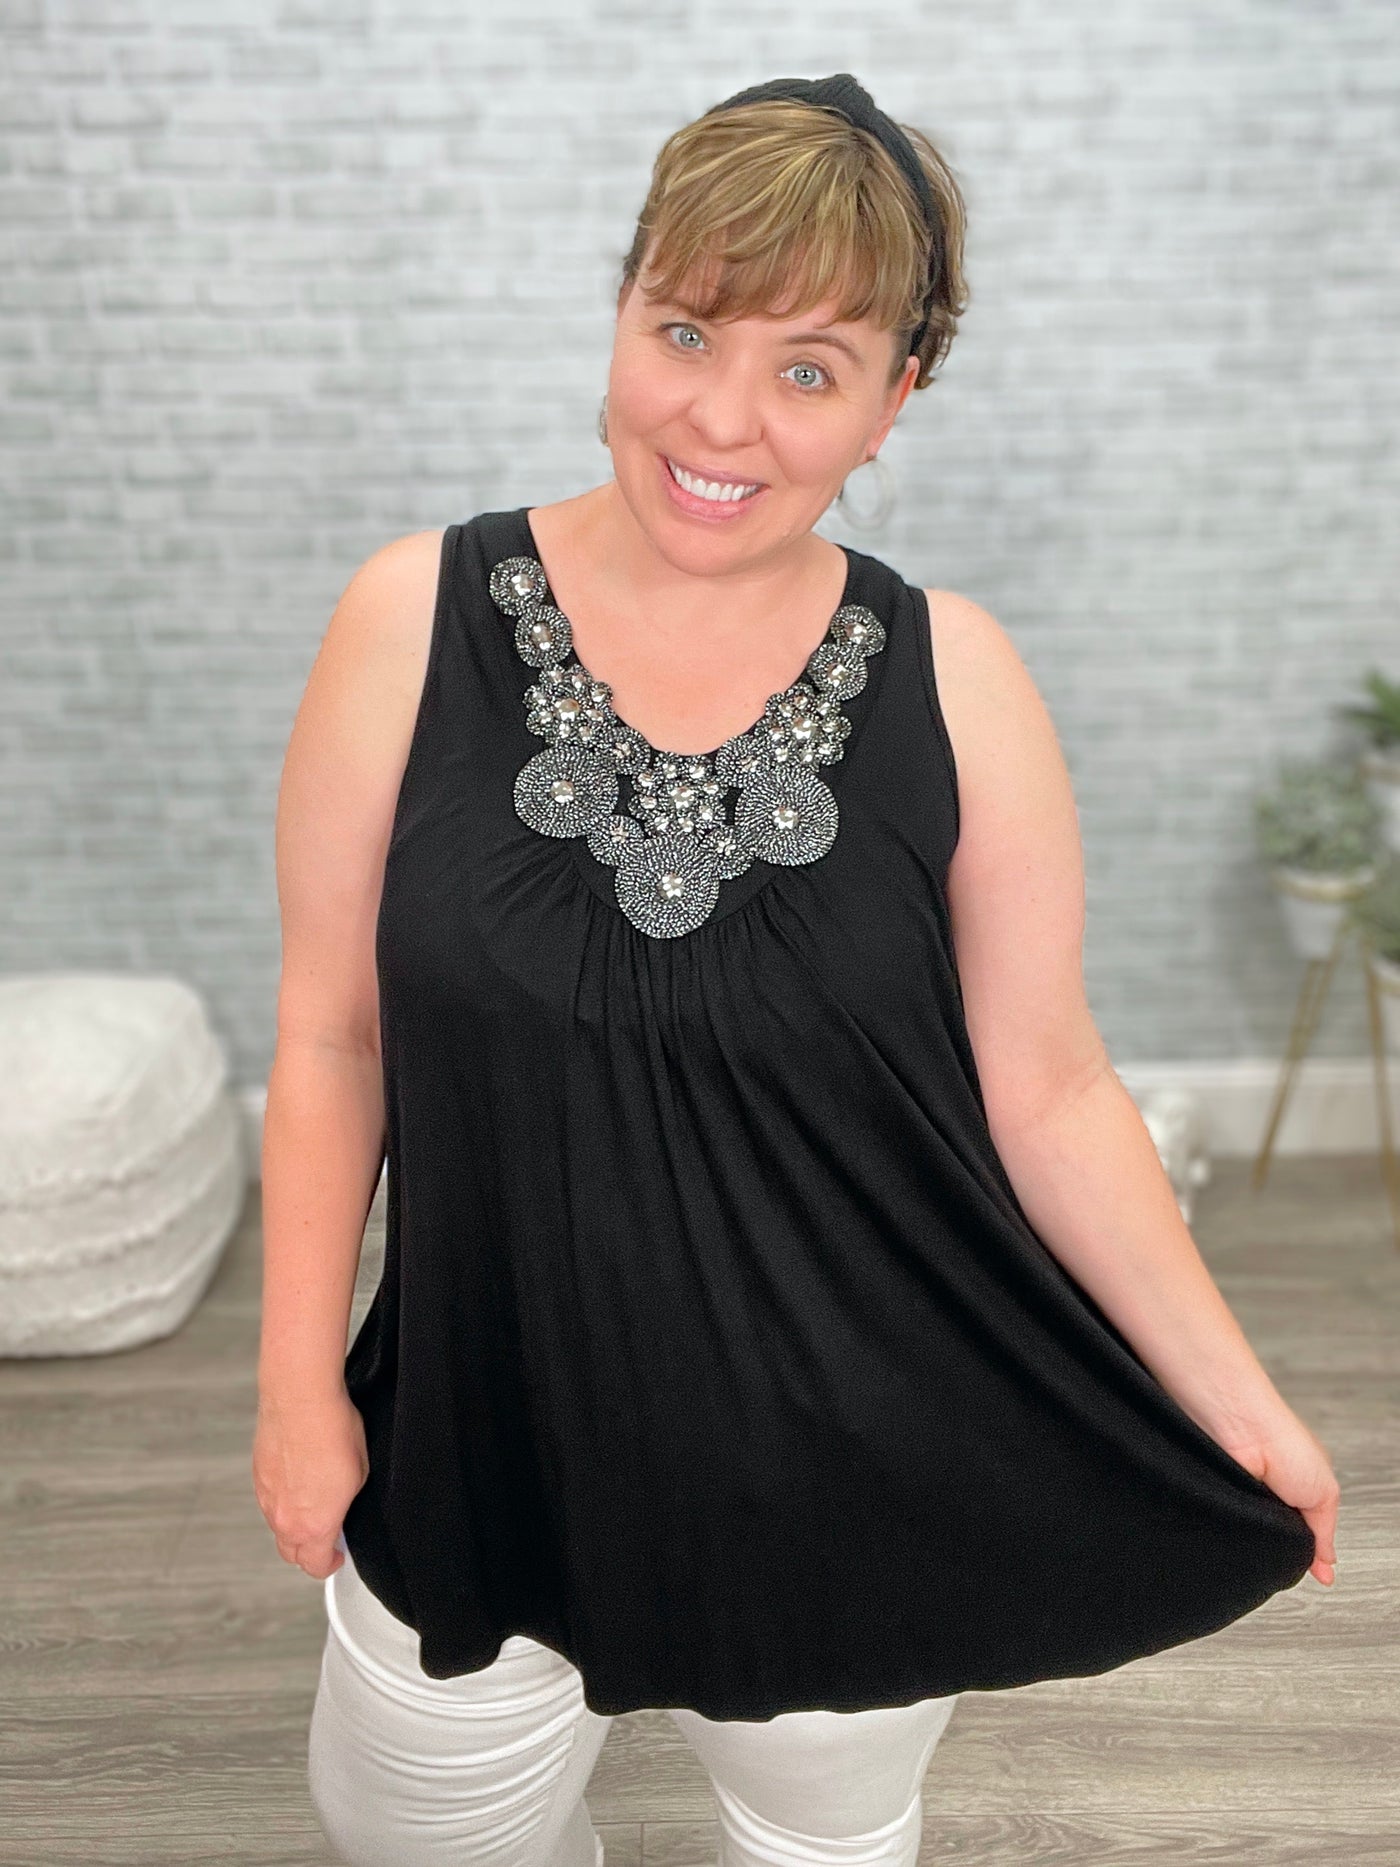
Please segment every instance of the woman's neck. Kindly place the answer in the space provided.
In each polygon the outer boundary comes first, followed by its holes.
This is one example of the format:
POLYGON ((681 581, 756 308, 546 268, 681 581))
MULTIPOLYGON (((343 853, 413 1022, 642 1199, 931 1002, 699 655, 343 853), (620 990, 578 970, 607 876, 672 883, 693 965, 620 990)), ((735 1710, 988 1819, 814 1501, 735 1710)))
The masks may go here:
POLYGON ((578 496, 533 510, 531 523, 548 571, 563 574, 563 591, 550 582, 556 602, 571 614, 570 595, 579 614, 603 614, 645 625, 654 639, 694 642, 699 631, 718 649, 730 642, 753 642, 755 628, 772 630, 775 617, 796 618, 798 638, 811 633, 803 620, 824 605, 828 616, 837 605, 846 577, 846 558, 838 546, 809 532, 799 535, 780 550, 726 572, 686 573, 664 556, 628 506, 614 479, 578 496))

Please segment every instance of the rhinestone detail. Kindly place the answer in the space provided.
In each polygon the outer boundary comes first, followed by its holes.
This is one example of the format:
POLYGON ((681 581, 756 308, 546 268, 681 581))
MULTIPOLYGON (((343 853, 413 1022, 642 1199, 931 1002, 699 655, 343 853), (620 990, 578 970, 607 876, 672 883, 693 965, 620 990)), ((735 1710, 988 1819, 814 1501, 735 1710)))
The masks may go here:
POLYGON ((564 839, 584 835, 592 855, 615 870, 615 898, 629 921, 649 937, 667 939, 691 932, 710 917, 722 882, 744 873, 755 859, 787 867, 820 860, 835 840, 839 819, 836 797, 815 771, 841 758, 851 729, 841 704, 866 687, 868 659, 885 647, 886 633, 878 617, 866 605, 842 603, 800 678, 768 700, 758 721, 708 754, 689 755, 656 748, 612 711, 610 685, 596 679, 574 656, 570 620, 552 602, 543 566, 533 555, 502 558, 489 573, 489 593, 500 611, 514 622, 514 644, 524 663, 540 672, 523 693, 527 728, 547 743, 517 773, 513 803, 520 819, 541 834, 564 839), (631 795, 621 804, 619 780, 626 777, 631 795), (725 812, 734 793, 732 820, 725 812))

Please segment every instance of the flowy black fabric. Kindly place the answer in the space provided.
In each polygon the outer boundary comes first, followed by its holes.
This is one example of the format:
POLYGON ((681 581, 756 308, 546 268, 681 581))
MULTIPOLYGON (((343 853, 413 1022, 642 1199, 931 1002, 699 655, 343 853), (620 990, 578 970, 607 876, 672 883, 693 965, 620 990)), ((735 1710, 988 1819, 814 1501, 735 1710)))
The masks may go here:
POLYGON ((376 938, 386 1119, 387 1215, 383 1277, 345 1358, 346 1387, 365 1421, 370 1474, 345 1515, 346 1545, 373 1594, 419 1635, 422 1670, 436 1680, 482 1669, 518 1631, 569 1658, 596 1713, 681 1706, 718 1719, 764 1720, 788 1710, 855 1710, 1101 1672, 1223 1628, 1306 1574, 1316 1552, 1308 1523, 1192 1421, 1032 1229, 994 1147, 966 1026, 944 887, 959 828, 956 766, 938 701, 926 596, 875 556, 847 548, 847 602, 869 606, 886 632, 852 698, 842 756, 820 772, 839 805, 839 831, 817 861, 753 864, 724 883, 704 922, 678 938, 652 938, 620 910, 614 869, 580 836, 543 835, 516 810, 516 776, 542 745, 527 723, 531 669, 488 580, 506 558, 540 559, 527 508, 485 513, 445 530, 429 660, 387 854, 376 938))

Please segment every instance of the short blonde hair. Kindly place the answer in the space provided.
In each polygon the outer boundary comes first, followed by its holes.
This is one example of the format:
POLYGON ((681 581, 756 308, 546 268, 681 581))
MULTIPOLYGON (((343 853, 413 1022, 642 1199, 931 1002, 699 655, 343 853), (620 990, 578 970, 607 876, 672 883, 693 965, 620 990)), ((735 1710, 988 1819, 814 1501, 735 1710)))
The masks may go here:
POLYGON ((670 136, 656 158, 648 191, 623 268, 619 290, 637 282, 645 259, 648 294, 670 300, 682 295, 702 317, 719 320, 762 313, 794 317, 834 297, 839 320, 870 318, 899 337, 889 379, 891 387, 904 371, 913 334, 924 317, 931 240, 933 289, 914 388, 926 388, 949 349, 968 297, 962 268, 967 209, 949 166, 924 132, 901 124, 927 176, 935 200, 935 224, 930 230, 908 180, 882 144, 833 108, 790 99, 770 99, 706 113, 670 136))

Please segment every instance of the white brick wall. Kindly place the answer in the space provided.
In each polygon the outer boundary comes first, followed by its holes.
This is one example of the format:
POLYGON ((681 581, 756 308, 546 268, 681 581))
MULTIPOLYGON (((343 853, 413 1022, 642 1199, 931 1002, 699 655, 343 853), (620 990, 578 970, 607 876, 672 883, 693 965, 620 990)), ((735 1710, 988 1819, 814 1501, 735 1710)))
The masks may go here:
MULTIPOLYGON (((1250 844, 1250 794, 1277 754, 1339 742, 1331 711, 1373 661, 1400 675, 1396 618, 1400 59, 1389 0, 932 6, 897 0, 866 21, 827 0, 726 9, 530 0, 500 12, 447 0, 402 5, 0 0, 0 454, 5 650, 0 967, 111 966, 177 971, 206 993, 242 1083, 260 1082, 271 1058, 278 951, 271 817, 289 723, 328 614, 357 563, 387 538, 495 507, 556 499, 600 481, 608 466, 592 427, 607 368, 615 276, 659 141, 709 103, 764 76, 852 69, 891 113, 926 126, 954 163, 969 199, 971 305, 939 386, 909 402, 885 451, 902 482, 896 521, 865 544, 916 581, 959 589, 988 606, 1014 635, 1054 714, 1074 777, 1088 864, 1090 997, 1115 1059, 1257 1056, 1281 1046, 1298 978, 1250 844)), ((1365 1007, 1353 977, 1339 981, 1315 1054, 1361 1053, 1365 1007)))

